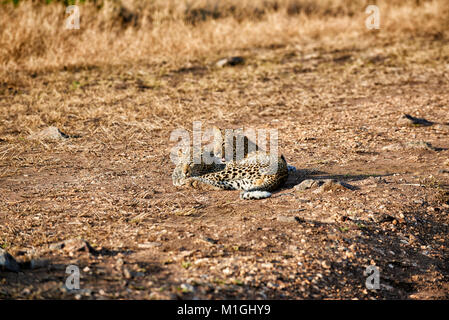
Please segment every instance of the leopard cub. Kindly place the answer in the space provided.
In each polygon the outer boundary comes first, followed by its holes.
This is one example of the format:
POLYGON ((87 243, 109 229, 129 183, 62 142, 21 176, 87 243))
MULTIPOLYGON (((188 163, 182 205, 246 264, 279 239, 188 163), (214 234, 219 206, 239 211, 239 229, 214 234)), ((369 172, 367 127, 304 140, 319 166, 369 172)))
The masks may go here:
POLYGON ((264 153, 263 151, 251 151, 251 149, 260 150, 257 146, 246 137, 243 137, 245 144, 244 159, 237 160, 234 147, 231 161, 223 162, 221 158, 217 157, 217 153, 223 155, 223 148, 228 147, 230 140, 215 144, 213 150, 209 151, 207 150, 203 151, 203 155, 207 155, 212 162, 207 164, 204 160, 200 163, 195 163, 188 157, 182 157, 173 172, 172 176, 173 184, 176 186, 186 185, 194 188, 207 189, 242 190, 240 194, 240 199, 261 199, 271 197, 271 192, 284 184, 292 167, 288 166, 283 155, 279 157, 264 153), (255 145, 249 148, 251 144, 255 145))

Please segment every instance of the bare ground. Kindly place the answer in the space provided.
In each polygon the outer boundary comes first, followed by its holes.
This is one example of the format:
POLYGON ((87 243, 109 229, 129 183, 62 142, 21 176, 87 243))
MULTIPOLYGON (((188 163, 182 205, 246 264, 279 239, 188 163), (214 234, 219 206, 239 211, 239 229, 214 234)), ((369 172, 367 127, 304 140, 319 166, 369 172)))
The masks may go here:
POLYGON ((216 299, 449 299, 449 235, 449 61, 448 40, 436 36, 396 41, 379 40, 359 45, 325 46, 316 41, 308 47, 280 46, 243 49, 223 54, 245 56, 245 65, 218 69, 212 65, 216 57, 192 62, 181 67, 147 64, 79 68, 17 73, 10 81, 0 83, 1 136, 0 141, 0 245, 21 262, 21 273, 0 271, 0 298, 35 298, 216 299), (181 126, 191 130, 193 120, 202 120, 204 128, 216 125, 226 128, 275 128, 279 130, 280 150, 298 172, 271 198, 258 201, 239 200, 238 191, 203 191, 175 188, 170 181, 174 166, 169 159, 171 131, 181 126), (346 182, 357 188, 321 192, 317 189, 299 190, 297 186, 302 180, 328 178, 346 182), (27 135, 53 124, 72 137, 61 141, 28 140, 27 135), (64 287, 66 265, 78 265, 81 270, 81 291, 67 291, 64 287), (380 290, 366 290, 364 270, 371 264, 380 269, 380 290), (397 120, 405 113, 432 121, 430 126, 408 125, 397 120), (91 247, 88 251, 81 241, 72 248, 51 245, 67 239, 85 239, 91 247))

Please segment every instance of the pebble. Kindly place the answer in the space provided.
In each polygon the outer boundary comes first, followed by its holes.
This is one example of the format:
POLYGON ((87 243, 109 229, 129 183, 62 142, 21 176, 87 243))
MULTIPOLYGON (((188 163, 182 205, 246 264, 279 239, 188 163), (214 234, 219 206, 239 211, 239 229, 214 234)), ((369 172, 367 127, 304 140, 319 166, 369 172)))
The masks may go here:
POLYGON ((69 138, 69 136, 61 131, 56 127, 52 126, 50 126, 36 133, 30 134, 28 138, 32 140, 60 140, 69 138))
POLYGON ((354 190, 357 188, 347 183, 338 181, 331 179, 328 180, 325 180, 324 184, 320 186, 321 187, 313 192, 316 193, 322 193, 330 191, 334 192, 340 190, 354 190))
POLYGON ((124 267, 123 270, 123 275, 125 278, 126 279, 131 279, 132 277, 130 270, 128 268, 124 267))
POLYGON ((222 270, 222 272, 224 275, 228 275, 232 274, 232 270, 230 268, 226 267, 226 268, 222 270))
POLYGON ((194 291, 194 287, 192 285, 184 283, 185 284, 181 284, 180 288, 181 288, 183 292, 187 293, 187 292, 189 293, 194 291))
POLYGON ((218 67, 232 66, 244 64, 245 61, 243 57, 235 56, 234 57, 230 57, 221 59, 214 64, 218 67))
POLYGON ((305 180, 304 180, 299 184, 294 187, 295 190, 305 190, 321 186, 325 182, 322 180, 307 179, 305 180))

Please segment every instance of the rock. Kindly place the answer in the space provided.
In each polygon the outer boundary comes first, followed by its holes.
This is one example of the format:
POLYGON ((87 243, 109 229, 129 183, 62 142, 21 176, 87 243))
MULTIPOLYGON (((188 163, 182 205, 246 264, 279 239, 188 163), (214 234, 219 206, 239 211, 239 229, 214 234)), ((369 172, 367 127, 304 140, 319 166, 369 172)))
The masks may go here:
POLYGON ((183 293, 190 293, 194 291, 194 287, 192 285, 184 283, 183 285, 182 283, 180 287, 183 293))
POLYGON ((36 133, 31 134, 28 138, 34 140, 60 140, 69 138, 69 135, 66 134, 60 131, 57 127, 51 126, 50 126, 36 133))
POLYGON ((408 114, 404 114, 398 119, 397 124, 397 125, 402 126, 430 126, 434 124, 434 123, 423 118, 417 118, 412 116, 408 114))
POLYGON ((332 179, 320 180, 308 179, 303 181, 299 184, 294 187, 295 190, 305 190, 317 187, 319 187, 319 189, 315 190, 314 193, 320 193, 328 191, 345 190, 345 189, 354 190, 358 188, 347 183, 338 181, 332 179))
POLYGON ((237 65, 244 64, 245 61, 243 57, 235 56, 234 57, 224 58, 217 61, 215 65, 218 67, 233 66, 237 65))
POLYGON ((50 250, 61 250, 68 253, 72 255, 77 252, 87 252, 92 254, 96 253, 96 251, 87 241, 80 239, 71 239, 52 244, 49 247, 50 250))
POLYGON ((19 264, 17 262, 12 255, 11 255, 6 251, 4 249, 0 248, 0 270, 3 270, 15 272, 19 272, 20 270, 19 264))
POLYGON ((313 192, 316 193, 322 193, 330 191, 334 192, 340 190, 354 190, 357 188, 356 187, 344 182, 337 181, 332 179, 328 179, 330 180, 326 180, 324 184, 318 189, 313 192))
POLYGON ((318 187, 324 184, 324 181, 322 180, 307 179, 305 180, 304 180, 299 184, 294 187, 295 190, 304 190, 313 188, 318 187))

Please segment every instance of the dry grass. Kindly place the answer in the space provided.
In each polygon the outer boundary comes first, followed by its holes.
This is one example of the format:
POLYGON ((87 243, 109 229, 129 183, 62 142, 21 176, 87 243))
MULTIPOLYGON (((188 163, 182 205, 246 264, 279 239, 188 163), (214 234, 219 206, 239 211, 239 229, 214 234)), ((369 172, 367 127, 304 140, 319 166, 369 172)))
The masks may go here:
POLYGON ((83 274, 83 288, 93 289, 92 297, 127 298, 313 298, 447 298, 448 212, 447 193, 449 161, 449 86, 448 1, 376 1, 381 10, 381 30, 369 31, 364 24, 367 1, 160 1, 107 1, 100 10, 91 5, 81 5, 81 30, 64 30, 64 7, 54 4, 42 7, 27 1, 18 7, 0 5, 0 245, 22 260, 31 257, 50 259, 50 268, 27 269, 19 275, 0 271, 0 298, 73 298, 72 294, 59 290, 66 274, 57 266, 72 263, 91 268, 83 274), (203 128, 212 126, 279 129, 280 149, 289 163, 314 178, 336 178, 359 186, 358 190, 320 193, 292 189, 302 177, 295 177, 273 198, 249 203, 238 199, 238 192, 203 191, 178 189, 172 186, 170 175, 174 166, 168 158, 171 131, 181 126, 191 130, 193 120, 203 121, 203 128), (46 251, 49 244, 71 238, 85 238, 99 253, 82 257, 58 251, 46 251), (363 269, 374 261, 382 270, 382 282, 392 287, 373 292, 364 289, 363 269), (28 135, 52 124, 75 138, 57 141, 29 140, 28 135), (403 112, 435 122, 431 127, 409 127, 396 124, 403 112), (232 55, 244 56, 244 65, 220 68, 212 64, 219 58, 232 55), (196 293, 184 294, 178 286, 189 281, 195 285, 196 293), (144 275, 129 278, 130 270, 144 275), (435 148, 421 148, 431 143, 435 148))
POLYGON ((449 18, 447 1, 442 0, 420 1, 377 1, 381 14, 381 29, 378 33, 366 30, 364 22, 367 16, 364 11, 370 1, 363 0, 353 1, 346 0, 330 1, 271 0, 243 1, 230 0, 222 1, 167 1, 160 0, 151 2, 131 1, 105 1, 100 10, 93 4, 81 5, 81 30, 66 30, 63 25, 66 18, 65 9, 61 4, 42 5, 29 1, 24 1, 15 9, 12 4, 0 6, 0 63, 3 79, 10 71, 25 70, 60 69, 64 67, 147 62, 178 64, 188 61, 209 58, 221 53, 245 48, 292 44, 307 44, 311 38, 334 42, 372 41, 372 36, 391 39, 403 39, 412 36, 443 36, 448 33, 449 18))

